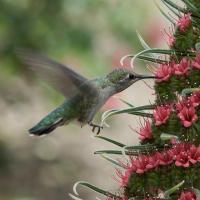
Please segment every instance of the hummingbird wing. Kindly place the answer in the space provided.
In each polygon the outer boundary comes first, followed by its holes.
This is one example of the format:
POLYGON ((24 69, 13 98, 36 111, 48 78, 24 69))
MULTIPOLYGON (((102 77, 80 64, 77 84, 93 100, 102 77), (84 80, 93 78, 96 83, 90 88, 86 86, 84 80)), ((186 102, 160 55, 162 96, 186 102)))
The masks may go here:
MULTIPOLYGON (((82 76, 82 75, 67 67, 40 54, 25 50, 18 50, 17 52, 22 61, 29 66, 31 70, 35 72, 37 75, 43 79, 55 89, 57 90, 66 97, 70 95, 71 93, 80 88, 81 85, 88 80, 88 79, 82 76)), ((89 85, 88 86, 92 91, 92 87, 91 85, 91 89, 89 85)))

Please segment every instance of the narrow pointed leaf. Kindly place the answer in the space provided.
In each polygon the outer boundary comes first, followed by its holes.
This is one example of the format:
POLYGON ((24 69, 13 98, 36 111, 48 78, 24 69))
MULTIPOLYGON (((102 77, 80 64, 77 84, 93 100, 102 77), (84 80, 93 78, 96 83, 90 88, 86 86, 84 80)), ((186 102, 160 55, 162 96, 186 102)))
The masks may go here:
POLYGON ((183 185, 185 181, 183 179, 183 181, 172 188, 164 192, 164 196, 165 198, 169 198, 169 195, 175 191, 181 186, 183 185))
MULTIPOLYGON (((164 4, 165 2, 171 6, 172 7, 176 9, 180 12, 184 13, 185 14, 189 13, 188 12, 186 9, 181 7, 169 0, 161 0, 164 4)), ((194 18, 199 19, 200 19, 199 13, 195 13, 197 12, 193 13, 192 14, 191 16, 194 18)), ((194 25, 197 26, 196 21, 195 23, 192 19, 193 25, 194 27, 194 25)))
POLYGON ((122 151, 116 150, 97 150, 99 151, 95 151, 94 154, 109 154, 118 155, 122 155, 122 151))
POLYGON ((165 141, 166 140, 171 140, 172 139, 179 140, 179 137, 175 135, 164 133, 163 132, 160 136, 161 139, 165 141))
MULTIPOLYGON (((136 32, 140 42, 144 48, 145 49, 150 49, 150 48, 143 39, 137 30, 136 31, 136 32)), ((158 55, 153 53, 150 53, 151 57, 154 57, 152 58, 157 59, 158 57, 158 55)))
POLYGON ((76 195, 78 195, 77 190, 76 190, 78 185, 82 185, 98 193, 102 194, 106 196, 108 196, 108 195, 114 198, 122 199, 122 198, 118 196, 107 191, 97 187, 87 182, 81 181, 79 182, 78 182, 74 185, 73 190, 76 195))
POLYGON ((175 24, 175 22, 167 15, 169 14, 167 14, 159 7, 157 3, 155 3, 158 8, 163 15, 173 24, 175 24))
POLYGON ((169 0, 160 0, 164 3, 165 2, 174 8, 180 11, 181 12, 185 13, 187 11, 185 9, 181 7, 169 0))
POLYGON ((197 194, 198 198, 199 200, 200 198, 200 190, 199 190, 195 188, 193 188, 193 191, 197 194))
POLYGON ((198 52, 184 51, 175 50, 165 49, 155 49, 157 48, 153 49, 144 50, 135 55, 131 60, 130 65, 131 63, 131 67, 133 67, 133 63, 136 57, 137 58, 139 56, 144 55, 142 54, 152 53, 156 53, 168 55, 174 55, 182 57, 190 56, 193 57, 191 56, 195 56, 199 53, 198 52))
MULTIPOLYGON (((105 116, 105 112, 102 116, 101 123, 102 126, 108 118, 114 115, 123 113, 134 114, 136 113, 136 115, 139 115, 142 114, 140 115, 144 114, 141 112, 138 113, 138 111, 149 110, 155 109, 153 107, 153 105, 147 105, 145 106, 133 107, 125 109, 112 110, 110 113, 108 110, 105 116)), ((143 113, 145 114, 145 115, 148 113, 143 113)))
POLYGON ((153 114, 148 113, 141 111, 143 112, 134 112, 128 113, 126 114, 130 114, 143 117, 152 118, 153 116, 153 114))
POLYGON ((81 199, 77 197, 76 197, 73 195, 69 193, 69 195, 72 199, 77 200, 84 200, 82 199, 81 199))
MULTIPOLYGON (((146 62, 159 63, 160 64, 164 63, 168 63, 168 61, 161 59, 157 59, 147 56, 138 56, 137 59, 142 60, 146 62)), ((132 58, 136 55, 132 54, 128 54, 130 55, 127 55, 121 58, 120 63, 123 67, 123 63, 126 58, 132 58)))
POLYGON ((186 0, 182 0, 193 12, 199 16, 200 16, 200 13, 196 7, 191 3, 189 2, 191 1, 186 0))
POLYGON ((101 156, 105 159, 116 165, 125 169, 126 169, 128 168, 122 165, 117 161, 111 158, 101 154, 99 155, 101 156))
POLYGON ((122 147, 127 146, 123 144, 111 139, 107 138, 103 136, 98 135, 94 135, 95 138, 99 138, 109 142, 116 145, 120 147, 122 147))
POLYGON ((163 1, 162 1, 169 9, 170 10, 177 16, 179 17, 177 18, 182 18, 181 14, 179 13, 181 12, 177 12, 177 9, 175 9, 171 6, 163 1))
POLYGON ((131 107, 136 107, 134 106, 125 100, 119 97, 115 96, 113 97, 118 99, 127 105, 131 107))
MULTIPOLYGON (((163 150, 164 148, 164 146, 159 144, 154 143, 154 144, 139 145, 131 146, 124 146, 124 151, 126 155, 136 155, 137 157, 138 153, 142 153, 147 154, 151 151, 154 151, 160 149, 158 150, 163 150)), ((107 154, 122 155, 122 151, 116 150, 98 150, 100 151, 95 151, 94 154, 107 154)))
POLYGON ((183 89, 181 93, 182 96, 185 97, 187 93, 191 93, 197 91, 199 91, 200 89, 200 88, 185 88, 187 89, 183 89))
MULTIPOLYGON (((104 112, 101 118, 102 119, 106 117, 104 116, 110 115, 108 114, 116 111, 119 109, 112 109, 110 110, 106 110, 108 111, 104 112)), ((105 121, 104 123, 108 128, 109 126, 105 121)), ((102 122, 101 125, 103 125, 102 122)))

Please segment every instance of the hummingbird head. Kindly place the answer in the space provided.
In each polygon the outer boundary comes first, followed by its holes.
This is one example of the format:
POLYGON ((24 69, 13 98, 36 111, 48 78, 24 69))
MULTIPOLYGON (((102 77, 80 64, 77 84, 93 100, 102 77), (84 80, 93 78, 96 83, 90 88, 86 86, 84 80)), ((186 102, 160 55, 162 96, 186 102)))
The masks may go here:
POLYGON ((159 78, 155 76, 151 76, 141 75, 137 74, 130 70, 123 68, 118 68, 109 73, 106 77, 112 84, 114 87, 116 91, 116 93, 118 93, 124 90, 130 86, 134 83, 142 79, 153 78, 159 78))

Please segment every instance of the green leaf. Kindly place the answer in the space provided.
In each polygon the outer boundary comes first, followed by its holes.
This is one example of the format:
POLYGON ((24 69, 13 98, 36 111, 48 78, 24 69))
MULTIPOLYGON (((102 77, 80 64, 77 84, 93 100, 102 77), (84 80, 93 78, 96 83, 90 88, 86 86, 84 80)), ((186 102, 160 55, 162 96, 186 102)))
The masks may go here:
POLYGON ((193 12, 199 16, 200 14, 199 10, 189 1, 187 0, 182 0, 193 12))
POLYGON ((155 143, 153 144, 140 145, 130 146, 126 146, 125 149, 128 150, 141 150, 139 151, 144 150, 149 150, 161 148, 163 149, 165 147, 159 144, 155 143))
POLYGON ((163 132, 160 136, 160 137, 163 141, 167 140, 176 139, 174 140, 179 140, 179 137, 175 135, 164 133, 163 132))
POLYGON ((128 168, 122 165, 117 161, 109 157, 105 156, 101 154, 99 155, 101 156, 105 159, 116 165, 125 169, 126 169, 128 168))
POLYGON ((197 194, 198 198, 199 200, 200 198, 200 190, 199 190, 195 188, 191 189, 197 194))
POLYGON ((181 12, 177 12, 177 9, 175 9, 171 6, 162 0, 162 1, 169 9, 170 10, 177 16, 179 17, 177 18, 182 18, 181 14, 179 13, 181 12))
POLYGON ((167 14, 159 7, 157 3, 155 3, 158 8, 163 15, 173 24, 175 24, 175 22, 167 15, 169 14, 167 14))
POLYGON ((166 3, 170 5, 172 7, 178 10, 183 13, 187 13, 187 11, 183 8, 181 7, 169 0, 161 0, 166 6, 166 3))
MULTIPOLYGON (((137 30, 136 31, 136 32, 140 42, 144 48, 145 49, 150 49, 150 48, 143 39, 137 30)), ((153 53, 150 53, 151 57, 154 57, 152 58, 157 59, 158 57, 158 55, 153 53)))
POLYGON ((143 112, 134 112, 128 113, 126 114, 130 114, 143 117, 152 118, 153 116, 153 114, 148 113, 141 111, 143 112))
POLYGON ((169 198, 169 195, 175 191, 181 186, 183 185, 185 181, 183 179, 183 181, 172 188, 164 192, 164 196, 165 198, 169 198))
MULTIPOLYGON (((142 60, 146 62, 159 63, 160 64, 164 63, 168 63, 168 61, 161 59, 157 59, 147 56, 138 56, 137 59, 142 60)), ((136 55, 134 54, 129 54, 131 55, 127 55, 121 58, 120 63, 123 67, 123 63, 126 58, 132 58, 136 55)))
POLYGON ((154 105, 144 105, 146 106, 133 107, 125 109, 116 109, 108 111, 102 115, 101 124, 101 125, 105 124, 108 125, 105 122, 108 118, 114 115, 119 114, 125 113, 138 115, 142 116, 146 116, 150 113, 139 112, 137 111, 150 110, 154 109, 153 106, 154 105))
POLYGON ((142 153, 147 154, 151 151, 158 150, 158 149, 163 150, 164 148, 164 146, 159 144, 154 143, 154 144, 139 145, 133 146, 125 146, 123 147, 122 151, 117 150, 103 150, 95 151, 94 154, 106 154, 123 155, 129 155, 138 156, 138 154, 142 152, 142 153), (124 151, 125 152, 121 152, 123 151, 124 151))
POLYGON ((81 199, 77 197, 76 197, 73 195, 69 193, 69 195, 72 199, 77 200, 84 200, 82 199, 81 199))
POLYGON ((99 138, 109 142, 116 145, 120 147, 122 147, 127 146, 123 144, 111 139, 98 135, 94 135, 95 138, 99 138))
POLYGON ((131 107, 136 107, 134 106, 125 100, 119 97, 115 96, 113 96, 113 97, 118 99, 127 105, 131 107))
POLYGON ((187 89, 183 89, 181 93, 182 96, 185 97, 186 97, 187 92, 188 93, 192 93, 196 91, 199 91, 200 89, 200 88, 185 88, 187 89))
POLYGON ((130 63, 131 65, 131 67, 133 67, 133 63, 135 59, 136 58, 141 55, 149 53, 156 53, 170 55, 174 55, 182 57, 196 56, 198 53, 199 52, 183 51, 176 50, 164 49, 155 49, 157 48, 153 49, 144 50, 137 54, 132 58, 130 63))
POLYGON ((89 183, 82 181, 77 182, 74 186, 73 189, 73 190, 76 195, 78 195, 77 191, 76 190, 78 185, 82 185, 96 192, 104 195, 106 196, 110 195, 108 196, 115 198, 122 199, 122 198, 118 196, 107 191, 97 187, 89 183))
POLYGON ((94 154, 111 154, 118 155, 122 155, 122 151, 116 150, 98 150, 100 151, 95 151, 94 154))

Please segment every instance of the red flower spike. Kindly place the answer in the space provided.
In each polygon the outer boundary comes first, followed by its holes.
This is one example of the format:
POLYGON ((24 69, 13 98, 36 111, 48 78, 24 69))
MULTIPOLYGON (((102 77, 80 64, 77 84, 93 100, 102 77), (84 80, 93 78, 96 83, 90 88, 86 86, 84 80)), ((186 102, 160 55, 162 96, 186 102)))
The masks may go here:
POLYGON ((154 111, 153 114, 154 118, 156 121, 155 125, 158 126, 162 124, 166 124, 167 121, 169 117, 173 107, 173 104, 168 105, 168 104, 163 105, 165 106, 157 106, 154 111))
POLYGON ((175 73, 177 75, 185 75, 183 74, 188 75, 189 75, 189 72, 190 60, 188 60, 185 58, 183 58, 180 63, 181 64, 178 64, 174 65, 175 73))
POLYGON ((198 54, 195 58, 196 62, 193 61, 192 63, 192 67, 200 69, 200 55, 198 54))
POLYGON ((191 26, 191 20, 190 19, 191 13, 188 13, 188 14, 184 16, 184 17, 179 19, 178 22, 177 26, 179 27, 182 32, 186 32, 186 29, 189 29, 191 26))
POLYGON ((188 191, 186 192, 182 192, 180 198, 180 200, 198 200, 198 197, 196 193, 192 191, 188 191))
POLYGON ((181 121, 184 126, 187 127, 191 126, 192 124, 193 123, 197 121, 198 120, 198 116, 196 114, 196 109, 195 111, 194 107, 190 107, 188 108, 184 107, 177 116, 181 121))

